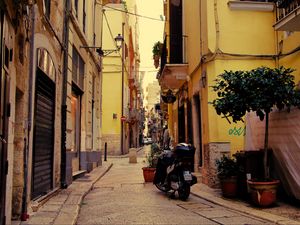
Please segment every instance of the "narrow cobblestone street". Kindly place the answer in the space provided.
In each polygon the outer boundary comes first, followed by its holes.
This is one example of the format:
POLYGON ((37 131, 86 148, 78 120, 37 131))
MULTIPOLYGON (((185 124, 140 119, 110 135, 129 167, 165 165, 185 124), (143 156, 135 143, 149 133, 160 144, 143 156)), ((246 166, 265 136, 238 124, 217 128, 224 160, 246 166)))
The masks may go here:
POLYGON ((151 183, 144 183, 141 169, 143 165, 143 152, 140 151, 137 164, 128 164, 128 158, 109 158, 113 165, 109 172, 96 183, 93 190, 85 197, 81 206, 79 217, 77 221, 77 225, 94 224, 271 224, 269 222, 222 207, 195 196, 191 195, 188 201, 184 202, 176 198, 172 199, 161 192, 151 183))

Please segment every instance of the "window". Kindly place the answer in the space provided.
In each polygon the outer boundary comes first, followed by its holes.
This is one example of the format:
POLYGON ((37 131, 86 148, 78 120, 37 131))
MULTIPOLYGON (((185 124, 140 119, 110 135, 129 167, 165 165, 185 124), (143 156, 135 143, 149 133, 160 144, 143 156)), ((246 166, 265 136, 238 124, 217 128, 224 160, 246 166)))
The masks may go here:
POLYGON ((72 68, 72 80, 79 88, 83 90, 84 86, 83 87, 84 73, 84 69, 85 65, 83 60, 74 46, 73 45, 72 58, 72 63, 73 61, 72 68))
POLYGON ((78 19, 78 0, 74 0, 74 4, 76 16, 78 19))
POLYGON ((44 8, 45 15, 49 20, 50 17, 50 12, 51 4, 51 0, 44 0, 44 4, 45 10, 44 8))
POLYGON ((71 108, 72 126, 72 142, 71 151, 78 152, 79 152, 80 148, 80 126, 81 116, 80 114, 81 110, 81 106, 80 101, 81 97, 77 92, 73 90, 72 93, 71 104, 71 108))

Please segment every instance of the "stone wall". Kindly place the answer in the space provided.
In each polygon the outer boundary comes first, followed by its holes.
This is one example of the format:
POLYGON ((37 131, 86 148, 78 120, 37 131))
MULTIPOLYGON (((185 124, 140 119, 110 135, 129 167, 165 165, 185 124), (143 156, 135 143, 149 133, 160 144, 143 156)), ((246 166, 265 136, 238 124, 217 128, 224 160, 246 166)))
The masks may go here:
POLYGON ((218 188, 219 186, 219 181, 217 177, 217 171, 215 161, 216 163, 216 159, 220 159, 223 154, 228 155, 230 154, 230 143, 226 142, 212 142, 204 146, 204 156, 202 172, 202 182, 213 188, 218 188))
POLYGON ((108 134, 106 135, 102 135, 102 148, 104 153, 104 151, 105 143, 107 143, 107 154, 110 155, 121 155, 120 144, 121 139, 119 134, 108 134))

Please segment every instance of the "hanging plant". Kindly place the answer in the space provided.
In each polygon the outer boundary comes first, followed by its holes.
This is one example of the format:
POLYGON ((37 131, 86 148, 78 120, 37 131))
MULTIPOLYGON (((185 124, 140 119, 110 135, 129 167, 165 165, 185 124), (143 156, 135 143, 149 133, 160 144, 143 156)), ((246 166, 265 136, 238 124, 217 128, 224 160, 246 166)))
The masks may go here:
POLYGON ((159 61, 161 56, 162 50, 162 43, 159 41, 155 43, 152 49, 154 64, 155 68, 158 68, 159 66, 159 61))

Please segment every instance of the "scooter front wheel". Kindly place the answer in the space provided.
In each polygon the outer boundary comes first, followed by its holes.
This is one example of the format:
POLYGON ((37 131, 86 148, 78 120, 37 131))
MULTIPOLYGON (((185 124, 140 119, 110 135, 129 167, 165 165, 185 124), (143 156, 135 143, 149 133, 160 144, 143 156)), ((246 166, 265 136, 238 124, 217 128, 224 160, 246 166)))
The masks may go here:
POLYGON ((155 183, 155 185, 160 191, 164 192, 168 192, 170 189, 170 188, 163 185, 165 183, 161 182, 158 182, 160 183, 155 183))
POLYGON ((178 193, 179 199, 183 200, 183 201, 187 200, 190 194, 190 185, 186 184, 184 184, 179 190, 178 188, 178 193))

